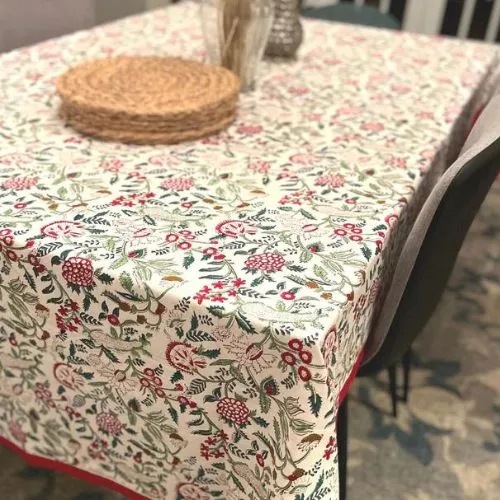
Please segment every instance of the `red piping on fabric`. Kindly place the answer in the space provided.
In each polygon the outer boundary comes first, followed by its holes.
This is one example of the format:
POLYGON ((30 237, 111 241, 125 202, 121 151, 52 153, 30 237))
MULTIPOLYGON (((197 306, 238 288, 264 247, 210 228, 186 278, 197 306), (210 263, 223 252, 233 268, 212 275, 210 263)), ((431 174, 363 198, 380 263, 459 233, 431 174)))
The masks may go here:
POLYGON ((344 384, 339 394, 338 401, 338 405, 340 406, 350 390, 351 386, 355 379, 359 370, 364 357, 364 349, 359 355, 350 374, 348 378, 344 384))
POLYGON ((15 444, 0 436, 0 443, 16 453, 27 463, 33 467, 48 469, 70 475, 78 479, 116 492, 124 496, 129 500, 149 500, 148 498, 137 493, 108 479, 67 464, 50 459, 30 454, 15 444))

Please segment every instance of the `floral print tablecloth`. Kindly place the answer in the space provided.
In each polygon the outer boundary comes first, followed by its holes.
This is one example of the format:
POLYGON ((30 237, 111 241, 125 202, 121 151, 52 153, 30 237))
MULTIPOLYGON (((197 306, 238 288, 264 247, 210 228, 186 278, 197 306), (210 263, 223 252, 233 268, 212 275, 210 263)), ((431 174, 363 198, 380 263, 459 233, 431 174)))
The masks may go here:
POLYGON ((405 233, 427 189, 462 144, 469 116, 486 96, 497 53, 492 46, 310 21, 305 22, 306 41, 296 62, 265 62, 256 92, 242 95, 237 122, 219 136, 171 147, 135 147, 89 140, 64 127, 58 117, 54 81, 67 67, 85 59, 125 53, 204 56, 195 4, 188 3, 0 56, 0 266, 0 428, 3 437, 30 454, 54 460, 112 480, 147 498, 189 500, 336 499, 338 486, 335 420, 340 394, 367 338, 372 314, 390 268, 391 252, 405 233))

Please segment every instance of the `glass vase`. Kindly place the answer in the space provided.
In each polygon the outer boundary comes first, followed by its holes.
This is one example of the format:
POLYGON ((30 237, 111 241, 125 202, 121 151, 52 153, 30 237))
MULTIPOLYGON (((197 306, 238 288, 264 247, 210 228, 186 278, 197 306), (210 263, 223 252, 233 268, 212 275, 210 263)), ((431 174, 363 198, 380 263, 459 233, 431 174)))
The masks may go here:
POLYGON ((274 19, 274 0, 200 0, 200 14, 204 38, 210 62, 223 66, 237 74, 241 81, 241 90, 245 92, 254 88, 260 63, 262 60, 274 19))
POLYGON ((265 53, 269 57, 292 58, 295 56, 297 51, 303 40, 303 30, 300 18, 300 8, 303 0, 275 0, 275 16, 271 32, 268 41, 265 53))

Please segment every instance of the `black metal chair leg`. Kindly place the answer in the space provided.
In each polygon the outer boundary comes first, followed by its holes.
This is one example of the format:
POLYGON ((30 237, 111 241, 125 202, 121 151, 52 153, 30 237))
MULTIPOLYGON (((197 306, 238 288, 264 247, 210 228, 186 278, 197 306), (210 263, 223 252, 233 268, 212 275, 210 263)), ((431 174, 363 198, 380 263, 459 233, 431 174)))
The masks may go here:
POLYGON ((404 383, 403 390, 403 396, 402 400, 406 403, 408 402, 409 394, 409 388, 410 376, 411 364, 412 352, 410 348, 404 355, 402 360, 403 370, 404 383))
POLYGON ((392 406, 392 411, 393 417, 397 418, 397 406, 398 402, 397 383, 397 365, 394 365, 388 368, 390 391, 392 406))
POLYGON ((339 500, 347 500, 347 469, 348 447, 348 397, 346 396, 339 408, 337 418, 337 435, 338 457, 339 489, 339 500))

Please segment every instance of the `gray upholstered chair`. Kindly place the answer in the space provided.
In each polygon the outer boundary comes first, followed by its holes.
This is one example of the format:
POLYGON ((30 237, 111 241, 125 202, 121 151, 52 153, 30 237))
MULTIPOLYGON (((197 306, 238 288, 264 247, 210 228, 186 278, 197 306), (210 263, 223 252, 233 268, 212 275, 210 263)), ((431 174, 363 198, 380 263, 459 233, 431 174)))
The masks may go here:
MULTIPOLYGON (((457 160, 445 172, 434 187, 420 212, 400 255, 392 282, 366 346, 365 357, 357 376, 364 376, 395 365, 408 350, 435 310, 452 271, 464 239, 492 184, 500 171, 500 96, 496 96, 488 104, 473 127, 457 160)), ((340 406, 337 424, 341 489, 340 500, 345 500, 346 491, 347 457, 347 397, 340 406)))

